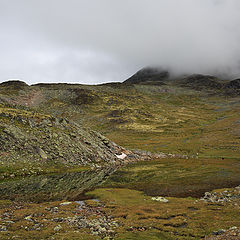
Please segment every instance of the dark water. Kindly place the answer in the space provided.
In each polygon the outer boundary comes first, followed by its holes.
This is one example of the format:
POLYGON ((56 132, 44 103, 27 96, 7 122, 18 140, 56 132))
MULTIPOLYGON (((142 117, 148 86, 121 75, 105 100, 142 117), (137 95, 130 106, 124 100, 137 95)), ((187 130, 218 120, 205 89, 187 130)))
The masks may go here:
POLYGON ((27 177, 19 179, 11 180, 0 183, 0 199, 21 200, 31 201, 38 202, 46 201, 63 200, 61 199, 74 200, 85 199, 87 198, 84 194, 87 190, 92 189, 101 184, 104 179, 116 170, 112 167, 99 170, 94 170, 71 173, 56 174, 50 175, 35 176, 27 177))
MULTIPOLYGON (((71 173, 54 174, 50 175, 34 176, 11 180, 0 183, 0 199, 7 199, 21 201, 29 201, 38 202, 62 200, 64 199, 74 201, 86 200, 92 197, 84 194, 88 191, 100 186, 103 181, 109 176, 117 170, 113 167, 109 167, 101 170, 93 170, 71 173)), ((142 191, 146 194, 151 196, 192 197, 198 198, 203 196, 205 192, 220 188, 235 187, 240 185, 240 178, 231 174, 223 169, 218 172, 218 177, 207 177, 203 180, 198 182, 194 181, 190 181, 184 184, 177 183, 158 183, 154 184, 145 182, 137 184, 131 184, 131 182, 122 185, 121 187, 133 189, 142 191)), ((107 187, 118 187, 113 185, 107 187)))

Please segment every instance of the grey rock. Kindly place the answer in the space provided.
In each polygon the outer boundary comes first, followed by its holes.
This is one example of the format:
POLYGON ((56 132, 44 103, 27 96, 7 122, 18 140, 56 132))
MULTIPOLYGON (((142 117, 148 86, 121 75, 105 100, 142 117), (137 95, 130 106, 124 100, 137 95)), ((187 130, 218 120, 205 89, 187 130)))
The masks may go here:
POLYGON ((59 231, 63 228, 62 227, 61 225, 57 225, 54 229, 54 231, 59 231))
POLYGON ((7 227, 3 225, 0 225, 0 233, 2 231, 3 232, 7 231, 7 227))
POLYGON ((42 159, 47 160, 48 158, 47 154, 40 148, 37 148, 38 153, 42 159))

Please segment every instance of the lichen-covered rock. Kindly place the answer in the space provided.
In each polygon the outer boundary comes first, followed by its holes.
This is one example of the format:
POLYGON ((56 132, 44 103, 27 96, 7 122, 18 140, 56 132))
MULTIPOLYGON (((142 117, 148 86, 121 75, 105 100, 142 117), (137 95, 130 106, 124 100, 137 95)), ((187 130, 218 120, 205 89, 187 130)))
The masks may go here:
POLYGON ((204 196, 200 200, 207 202, 218 203, 222 203, 231 202, 235 200, 240 199, 240 186, 230 189, 226 189, 210 192, 206 192, 204 196))
POLYGON ((76 123, 68 121, 67 119, 59 119, 49 115, 45 115, 34 112, 3 106, 0 106, 0 154, 2 162, 13 163, 21 161, 28 162, 33 162, 50 161, 75 165, 110 164, 114 164, 124 160, 117 158, 117 154, 122 151, 122 148, 118 146, 98 133, 89 129, 84 128, 76 123))
POLYGON ((7 231, 7 227, 3 225, 0 225, 0 232, 4 232, 7 231))
POLYGON ((163 197, 157 196, 159 197, 152 197, 151 199, 155 201, 166 203, 169 201, 169 200, 163 197))
POLYGON ((40 148, 38 148, 38 152, 42 159, 47 160, 47 158, 48 158, 46 153, 40 148))

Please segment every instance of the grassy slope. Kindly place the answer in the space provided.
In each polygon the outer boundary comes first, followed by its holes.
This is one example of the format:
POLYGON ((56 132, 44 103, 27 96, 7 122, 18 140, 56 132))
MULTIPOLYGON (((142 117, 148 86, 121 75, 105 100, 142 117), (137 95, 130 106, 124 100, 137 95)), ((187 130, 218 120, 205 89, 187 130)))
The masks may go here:
POLYGON ((192 155, 197 155, 205 157, 215 157, 236 158, 240 158, 240 125, 239 120, 240 98, 235 96, 235 98, 217 94, 210 94, 206 91, 197 91, 178 87, 173 84, 162 86, 136 85, 131 86, 126 85, 114 84, 98 86, 74 85, 63 85, 58 85, 32 86, 13 94, 12 90, 4 88, 0 89, 0 97, 5 98, 11 97, 13 102, 18 102, 41 112, 50 113, 59 117, 67 117, 68 119, 76 121, 99 131, 120 145, 130 148, 141 149, 155 152, 159 151, 192 155), (29 97, 33 101, 26 101, 29 97))
MULTIPOLYGON (((240 158, 240 153, 239 149, 240 143, 239 104, 239 98, 231 98, 212 96, 207 96, 200 92, 188 91, 174 87, 169 88, 154 86, 137 86, 133 87, 119 88, 89 87, 92 92, 88 93, 98 97, 97 100, 91 104, 87 104, 75 105, 62 102, 66 110, 61 112, 70 118, 88 125, 92 128, 101 132, 120 145, 130 148, 139 149, 156 152, 159 151, 192 155, 197 155, 205 157, 213 157, 240 158)), ((54 112, 58 108, 51 102, 48 109, 54 112)))

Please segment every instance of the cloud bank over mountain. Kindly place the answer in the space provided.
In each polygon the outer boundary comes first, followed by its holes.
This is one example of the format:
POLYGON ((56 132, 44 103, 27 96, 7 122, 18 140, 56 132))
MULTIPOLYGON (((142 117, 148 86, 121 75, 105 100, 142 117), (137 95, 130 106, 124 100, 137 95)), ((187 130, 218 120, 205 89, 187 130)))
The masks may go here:
POLYGON ((123 0, 119 1, 107 0, 43 0, 39 1, 25 0, 0 0, 0 67, 0 81, 13 78, 23 79, 29 83, 44 82, 62 82, 97 83, 112 81, 122 81, 142 67, 152 65, 167 68, 176 73, 192 73, 223 74, 232 77, 240 76, 240 0, 142 0, 123 0))

